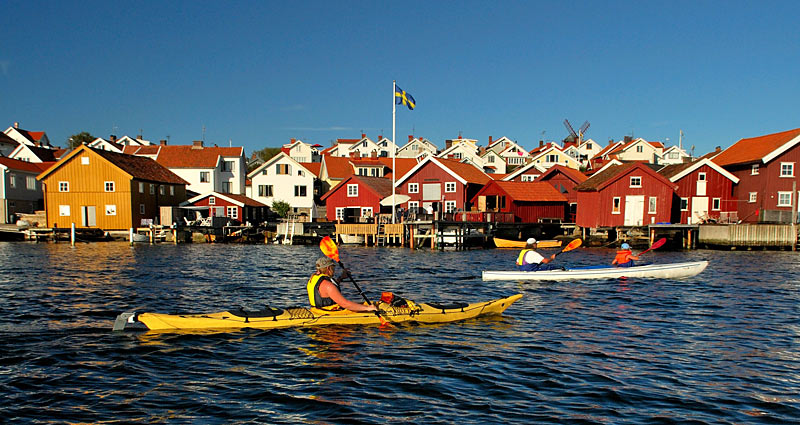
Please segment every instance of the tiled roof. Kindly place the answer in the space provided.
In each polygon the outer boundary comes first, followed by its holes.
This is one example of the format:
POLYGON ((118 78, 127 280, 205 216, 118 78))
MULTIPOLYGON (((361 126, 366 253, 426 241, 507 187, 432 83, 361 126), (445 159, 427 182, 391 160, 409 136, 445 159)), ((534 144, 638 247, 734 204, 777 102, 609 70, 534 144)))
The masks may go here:
MULTIPOLYGON (((394 169, 391 173, 397 176, 403 176, 414 167, 419 163, 415 158, 395 158, 395 163, 396 173, 394 169)), ((392 168, 392 158, 383 157, 379 157, 378 160, 391 170, 392 168)))
POLYGON ((595 174, 585 181, 574 188, 577 191, 596 191, 605 183, 637 166, 638 163, 634 162, 626 163, 621 165, 611 166, 601 172, 595 174))
POLYGON ((372 159, 368 158, 364 159, 359 158, 357 159, 353 159, 351 160, 354 166, 371 167, 369 166, 376 167, 381 167, 385 166, 384 164, 376 159, 372 159))
POLYGON ((539 182, 523 182, 501 181, 494 181, 490 184, 496 185, 509 195, 514 201, 547 201, 556 202, 561 201, 566 202, 567 200, 563 195, 550 184, 539 182))
POLYGON ((156 161, 163 166, 170 168, 212 168, 216 167, 219 156, 229 157, 240 156, 243 154, 243 147, 215 147, 217 146, 197 148, 191 145, 173 145, 171 146, 161 146, 156 161))
POLYGON ((469 183, 472 183, 484 185, 492 180, 487 174, 470 164, 462 163, 458 161, 445 159, 437 159, 444 166, 448 168, 463 179, 469 183))
POLYGON ((324 160, 328 178, 335 179, 343 179, 352 174, 354 170, 351 163, 351 158, 345 157, 326 156, 324 160))
POLYGON ((374 191, 379 197, 383 198, 392 194, 392 180, 384 177, 378 177, 362 176, 351 174, 344 179, 340 184, 338 184, 322 196, 320 200, 325 200, 334 193, 339 190, 346 190, 346 183, 351 180, 357 180, 367 187, 374 191))
POLYGON ((509 175, 507 174, 493 173, 489 173, 491 174, 488 174, 491 179, 496 180, 501 180, 507 176, 509 175))
POLYGON ((15 130, 18 132, 31 142, 34 143, 41 141, 42 138, 45 133, 46 132, 34 132, 16 128, 15 130))
POLYGON ((134 178, 141 180, 160 182, 174 184, 188 184, 188 182, 178 176, 160 164, 150 158, 124 154, 101 150, 90 148, 88 146, 85 148, 91 150, 129 174, 134 178))
POLYGON ((667 165, 658 171, 661 175, 669 179, 687 169, 693 166, 697 161, 688 162, 684 163, 667 165))
POLYGON ((220 195, 233 199, 247 206, 260 207, 264 207, 268 205, 266 205, 260 202, 248 197, 244 195, 234 194, 229 193, 225 193, 220 195))
POLYGON ((569 178, 577 183, 581 183, 587 180, 588 178, 587 176, 578 170, 557 164, 550 167, 539 179, 543 178, 548 175, 556 172, 560 172, 565 175, 569 178))
POLYGON ((791 140, 800 135, 800 128, 752 138, 742 139, 713 158, 714 162, 722 166, 749 163, 759 161, 791 140))
POLYGON ((300 164, 311 172, 317 177, 319 177, 321 166, 321 162, 302 162, 304 163, 300 163, 300 164))
POLYGON ((138 146, 134 145, 124 145, 123 148, 122 153, 134 155, 157 155, 161 146, 155 145, 138 146))
POLYGON ((0 164, 1 164, 13 170, 25 171, 34 173, 38 174, 43 171, 42 164, 38 163, 33 163, 25 161, 18 160, 0 156, 0 164))

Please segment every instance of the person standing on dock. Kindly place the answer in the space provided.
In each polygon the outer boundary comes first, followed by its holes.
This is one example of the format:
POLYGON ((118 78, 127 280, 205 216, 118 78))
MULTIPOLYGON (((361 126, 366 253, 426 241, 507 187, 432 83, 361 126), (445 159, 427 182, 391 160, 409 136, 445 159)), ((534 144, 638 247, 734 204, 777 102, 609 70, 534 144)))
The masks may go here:
POLYGON ((623 243, 620 248, 611 264, 617 267, 630 267, 634 266, 634 260, 639 260, 639 256, 633 256, 629 243, 623 243))
POLYGON ((545 265, 555 259, 556 253, 547 258, 544 257, 533 249, 536 247, 536 238, 529 238, 526 242, 525 248, 520 252, 516 263, 520 271, 528 271, 547 270, 552 268, 545 265))

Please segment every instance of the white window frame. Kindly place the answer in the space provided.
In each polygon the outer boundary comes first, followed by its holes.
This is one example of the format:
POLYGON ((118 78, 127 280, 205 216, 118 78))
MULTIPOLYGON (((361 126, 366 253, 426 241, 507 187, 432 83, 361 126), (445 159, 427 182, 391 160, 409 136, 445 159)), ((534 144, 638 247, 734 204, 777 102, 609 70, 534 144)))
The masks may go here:
POLYGON ((707 181, 707 176, 705 172, 699 172, 698 175, 698 181, 707 181))
POLYGON ((69 182, 67 181, 59 181, 58 184, 58 191, 61 192, 69 192, 69 182))
POLYGON ((345 208, 343 207, 337 207, 335 211, 336 213, 336 220, 344 220, 344 214, 345 208))
POLYGON ((33 176, 27 176, 26 181, 26 188, 29 190, 36 190, 36 178, 33 176))
POLYGON ((12 173, 9 173, 9 184, 10 188, 16 188, 16 175, 12 173))
POLYGON ((777 207, 791 207, 792 205, 792 192, 790 191, 778 191, 777 194, 777 207), (783 202, 782 200, 783 197, 783 202))
POLYGON ((444 212, 449 213, 453 213, 456 209, 456 201, 452 200, 448 200, 444 201, 444 212))
POLYGON ((757 192, 749 192, 749 198, 748 202, 750 203, 754 203, 757 202, 757 192))
POLYGON ((116 205, 106 204, 105 207, 105 215, 108 216, 116 216, 117 214, 117 210, 116 205))
POLYGON ((780 172, 779 177, 784 178, 789 178, 794 177, 794 162, 781 162, 780 165, 780 172), (784 173, 784 169, 785 165, 788 169, 789 173, 788 174, 784 173))
POLYGON ((373 208, 371 207, 361 207, 361 217, 372 217, 373 215, 373 208))
POLYGON ((639 153, 643 153, 643 146, 641 144, 636 146, 636 152, 639 153))
POLYGON ((59 216, 65 217, 69 217, 71 215, 70 206, 71 205, 59 205, 59 216))
POLYGON ((419 201, 410 201, 409 200, 408 205, 409 210, 413 208, 416 210, 419 210, 419 201))
POLYGON ((613 197, 612 200, 612 209, 611 214, 617 215, 621 214, 621 197, 613 197), (615 201, 617 205, 615 209, 615 201))
POLYGON ((629 183, 630 181, 629 187, 632 188, 641 188, 642 186, 642 177, 640 176, 631 176, 630 179, 629 183), (634 184, 634 179, 638 179, 638 184, 634 184))
POLYGON ((216 205, 216 197, 214 196, 209 196, 208 201, 208 205, 216 205))
POLYGON ((648 208, 648 213, 651 214, 656 214, 657 212, 657 197, 649 197, 648 208))
POLYGON ((81 159, 81 164, 84 165, 90 165, 90 160, 88 156, 82 156, 81 159))
POLYGON ((712 198, 712 211, 720 211, 721 209, 721 198, 712 198))
POLYGON ((159 195, 161 195, 161 196, 165 195, 165 186, 163 185, 159 185, 159 195))
POLYGON ((455 193, 457 188, 456 183, 457 182, 445 182, 445 186, 444 191, 446 193, 455 193))
POLYGON ((753 164, 751 167, 751 175, 758 175, 759 173, 759 164, 753 164))
POLYGON ((359 195, 358 184, 348 184, 346 190, 347 188, 347 197, 358 197, 359 195))
POLYGON ((234 219, 238 219, 238 207, 236 206, 227 206, 226 211, 226 217, 234 219))
POLYGON ((680 211, 688 211, 689 198, 680 198, 680 202, 679 207, 680 205, 680 211))
POLYGON ((408 183, 408 193, 419 193, 419 183, 408 183))
POLYGON ((306 185, 295 185, 294 188, 294 196, 297 197, 306 197, 308 196, 308 192, 307 187, 306 185), (301 187, 305 192, 304 194, 300 194, 301 190, 301 187))
POLYGON ((210 172, 208 171, 201 171, 200 174, 200 183, 209 183, 210 181, 210 172))
POLYGON ((107 192, 115 192, 115 182, 113 181, 105 181, 104 184, 104 191, 107 192))

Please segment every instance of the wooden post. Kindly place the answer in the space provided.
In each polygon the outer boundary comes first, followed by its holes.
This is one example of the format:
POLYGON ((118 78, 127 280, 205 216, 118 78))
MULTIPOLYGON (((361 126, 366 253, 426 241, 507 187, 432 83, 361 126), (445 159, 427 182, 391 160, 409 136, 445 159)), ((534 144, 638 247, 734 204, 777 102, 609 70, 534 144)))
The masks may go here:
POLYGON ((132 226, 129 230, 129 239, 130 245, 133 245, 134 241, 134 229, 132 226))
POLYGON ((178 243, 177 236, 177 227, 174 227, 173 230, 173 238, 174 244, 176 244, 178 243))
POLYGON ((76 237, 75 236, 75 224, 74 221, 71 225, 71 229, 70 236, 71 245, 74 246, 76 237))
POLYGON ((652 246, 654 242, 655 230, 656 229, 651 229, 650 231, 649 246, 652 246))
POLYGON ((690 229, 688 230, 687 249, 691 250, 692 248, 692 230, 690 229))

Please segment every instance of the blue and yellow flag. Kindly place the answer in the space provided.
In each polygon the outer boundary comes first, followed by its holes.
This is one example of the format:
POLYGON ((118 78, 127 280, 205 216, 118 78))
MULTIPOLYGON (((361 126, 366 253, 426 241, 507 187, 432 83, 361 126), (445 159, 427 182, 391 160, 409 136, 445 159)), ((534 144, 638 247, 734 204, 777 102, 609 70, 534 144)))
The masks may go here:
POLYGON ((402 104, 408 106, 409 110, 413 110, 416 105, 413 97, 408 93, 395 85, 395 96, 396 104, 402 104))

